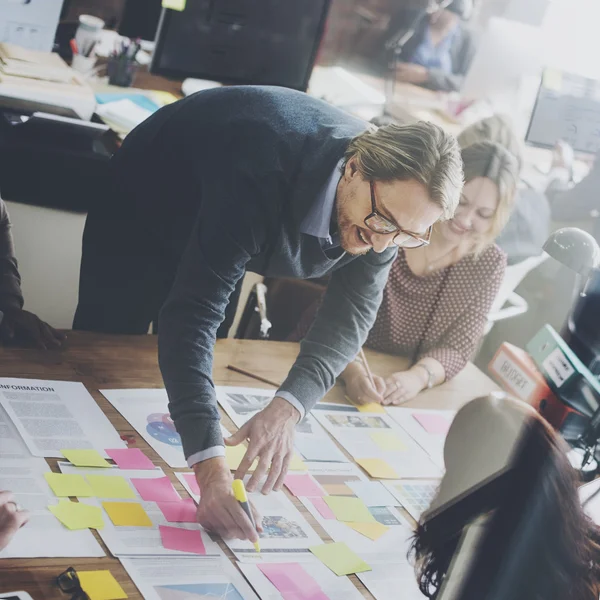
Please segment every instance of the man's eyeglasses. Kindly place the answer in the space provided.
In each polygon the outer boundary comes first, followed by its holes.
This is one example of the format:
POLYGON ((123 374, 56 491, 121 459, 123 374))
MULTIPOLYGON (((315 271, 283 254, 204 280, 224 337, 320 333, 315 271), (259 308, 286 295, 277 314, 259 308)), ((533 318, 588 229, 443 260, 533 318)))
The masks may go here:
POLYGON ((372 211, 364 220, 365 225, 372 231, 379 234, 387 235, 397 232, 393 239, 394 244, 401 247, 412 248, 421 247, 430 243, 432 231, 431 225, 424 235, 419 234, 405 230, 398 226, 383 215, 377 210, 375 197, 374 182, 370 180, 370 191, 371 195, 372 211))
POLYGON ((80 581, 76 571, 73 567, 70 567, 58 576, 56 580, 58 587, 64 592, 68 594, 72 594, 71 600, 90 600, 88 594, 82 589, 80 581))

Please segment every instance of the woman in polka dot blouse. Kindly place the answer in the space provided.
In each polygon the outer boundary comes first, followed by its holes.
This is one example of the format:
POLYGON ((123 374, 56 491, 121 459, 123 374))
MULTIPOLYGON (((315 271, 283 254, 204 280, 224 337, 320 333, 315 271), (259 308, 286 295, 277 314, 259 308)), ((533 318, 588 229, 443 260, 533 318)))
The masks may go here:
MULTIPOLYGON (((484 330, 488 314, 503 277, 506 264, 506 255, 493 242, 510 216, 518 177, 518 160, 500 145, 483 141, 462 150, 465 180, 461 201, 453 219, 436 225, 429 245, 413 249, 399 249, 398 257, 391 269, 377 318, 366 342, 367 348, 411 358, 412 366, 406 371, 400 371, 385 379, 374 375, 376 390, 370 383, 363 365, 357 360, 349 364, 342 375, 349 397, 356 403, 374 402, 399 405, 413 398, 423 389, 437 385, 454 377, 470 359, 484 330)), ((308 328, 316 311, 316 306, 308 310, 293 337, 300 338, 308 328)))

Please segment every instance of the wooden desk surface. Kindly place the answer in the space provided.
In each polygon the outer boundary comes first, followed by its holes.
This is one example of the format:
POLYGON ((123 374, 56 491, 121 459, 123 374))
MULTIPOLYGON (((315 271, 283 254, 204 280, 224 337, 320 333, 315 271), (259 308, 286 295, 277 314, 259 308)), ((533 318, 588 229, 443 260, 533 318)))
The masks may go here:
MULTIPOLYGON (((0 348, 1 376, 83 382, 120 434, 132 435, 141 449, 167 473, 177 490, 185 497, 186 493, 172 471, 97 390, 103 388, 129 388, 162 387, 162 379, 158 368, 155 336, 113 336, 71 332, 64 348, 57 351, 43 351, 0 348)), ((70 566, 80 570, 110 569, 130 598, 142 598, 118 560, 110 556, 105 546, 94 532, 107 554, 105 558, 0 559, 0 593, 25 589, 36 600, 69 600, 54 584, 56 576, 70 566)), ((282 381, 296 357, 299 345, 291 343, 233 340, 219 340, 215 348, 214 379, 216 384, 268 388, 269 386, 227 369, 229 363, 275 381, 282 381)), ((470 365, 451 382, 422 394, 409 404, 433 408, 457 408, 471 399, 499 388, 474 366, 470 365)), ((401 359, 366 351, 373 372, 386 375, 406 365, 401 359)), ((327 541, 328 537, 302 505, 293 497, 295 504, 318 533, 327 541)), ((338 384, 326 397, 327 401, 344 402, 342 388, 338 384)), ((372 598, 356 577, 351 577, 366 598, 372 598)), ((231 431, 236 430, 226 416, 222 422, 231 431)), ((53 470, 58 471, 55 459, 47 459, 53 470)), ((232 553, 222 545, 229 557, 232 553)))

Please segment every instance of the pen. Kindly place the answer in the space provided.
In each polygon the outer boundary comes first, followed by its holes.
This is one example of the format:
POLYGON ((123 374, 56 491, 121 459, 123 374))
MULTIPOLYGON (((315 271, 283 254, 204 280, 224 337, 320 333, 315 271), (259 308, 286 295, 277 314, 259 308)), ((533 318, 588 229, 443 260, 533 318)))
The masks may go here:
POLYGON ((361 348, 359 355, 371 384, 374 390, 377 391, 377 388, 371 371, 365 355, 363 349, 361 348))
MULTIPOLYGON (((232 487, 235 499, 239 502, 242 508, 247 515, 251 522, 255 530, 256 528, 256 524, 252 514, 245 487, 243 481, 240 479, 235 479, 232 484, 232 487)), ((258 541, 254 543, 255 550, 260 554, 260 545, 258 541)))

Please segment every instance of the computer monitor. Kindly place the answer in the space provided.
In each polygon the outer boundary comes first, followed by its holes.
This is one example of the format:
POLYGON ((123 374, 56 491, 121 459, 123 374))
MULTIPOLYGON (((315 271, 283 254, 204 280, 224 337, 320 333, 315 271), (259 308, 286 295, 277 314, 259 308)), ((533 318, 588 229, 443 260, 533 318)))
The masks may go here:
POLYGON ((119 34, 130 38, 140 38, 144 40, 154 40, 155 38, 162 9, 162 0, 126 0, 124 6, 119 25, 119 34))
POLYGON ((548 148, 553 148, 558 141, 563 140, 570 144, 574 150, 584 153, 596 154, 600 149, 600 81, 554 69, 545 69, 542 78, 526 137, 526 141, 532 145, 548 148))
POLYGON ((188 0, 183 12, 164 9, 161 15, 150 72, 174 78, 195 78, 213 80, 228 84, 248 84, 275 85, 306 91, 324 28, 331 0, 256 0, 252 3, 241 0, 188 0))

